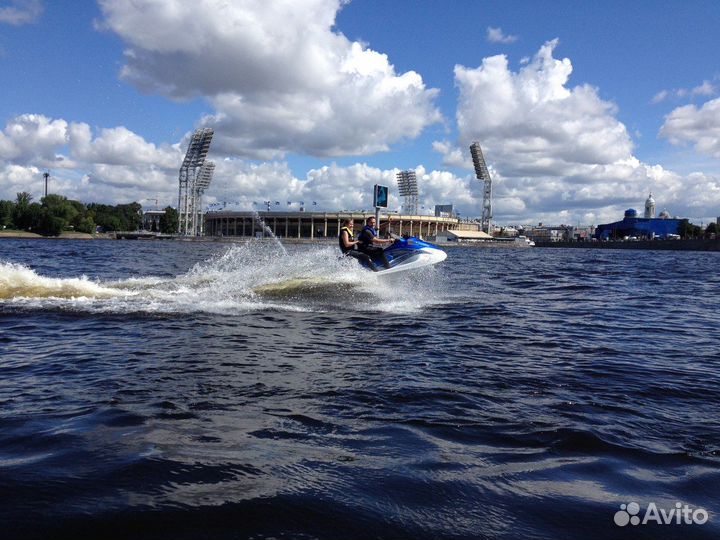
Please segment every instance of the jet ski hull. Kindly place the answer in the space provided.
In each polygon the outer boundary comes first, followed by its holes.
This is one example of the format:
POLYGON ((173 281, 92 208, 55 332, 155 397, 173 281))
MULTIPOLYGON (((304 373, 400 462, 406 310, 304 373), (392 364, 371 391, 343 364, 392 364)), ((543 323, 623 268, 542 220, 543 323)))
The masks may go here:
POLYGON ((381 268, 376 272, 383 275, 399 273, 407 271, 415 270, 436 264, 445 260, 447 256, 446 252, 434 245, 414 237, 399 238, 390 246, 384 250, 387 257, 390 263, 390 269, 381 268))

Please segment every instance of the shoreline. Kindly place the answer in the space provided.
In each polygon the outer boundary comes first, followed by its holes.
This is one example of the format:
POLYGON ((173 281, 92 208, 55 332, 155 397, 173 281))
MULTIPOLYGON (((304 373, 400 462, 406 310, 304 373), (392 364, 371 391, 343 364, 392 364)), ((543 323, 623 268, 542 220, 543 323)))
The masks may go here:
MULTIPOLYGON (((33 240, 83 240, 171 241, 215 243, 244 243, 251 241, 275 242, 273 238, 237 237, 190 237, 175 235, 157 235, 153 233, 122 233, 117 236, 113 233, 95 234, 66 232, 57 237, 39 235, 35 233, 20 231, 4 232, 0 230, 0 239, 33 240)), ((689 240, 592 242, 536 242, 535 248, 602 249, 685 251, 720 251, 720 239, 693 239, 689 240)), ((435 242, 428 240, 439 247, 444 248, 479 249, 530 249, 530 246, 520 246, 507 242, 435 242)), ((282 244, 292 245, 315 244, 336 244, 336 238, 322 238, 277 238, 282 244)))
POLYGON ((680 251, 720 251, 720 239, 690 239, 688 240, 650 240, 628 241, 580 242, 536 242, 536 247, 542 248, 595 249, 604 249, 645 250, 680 251))

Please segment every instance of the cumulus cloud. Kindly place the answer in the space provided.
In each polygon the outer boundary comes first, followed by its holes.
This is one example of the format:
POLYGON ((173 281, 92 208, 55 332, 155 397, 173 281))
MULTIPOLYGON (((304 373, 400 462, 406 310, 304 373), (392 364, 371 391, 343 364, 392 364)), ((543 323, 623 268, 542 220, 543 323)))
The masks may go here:
MULTIPOLYGON (((373 186, 377 184, 391 186, 388 210, 399 211, 403 202, 397 195, 396 180, 397 169, 380 169, 361 162, 346 167, 333 164, 310 170, 302 179, 295 177, 285 162, 269 162, 257 164, 237 159, 229 159, 219 163, 215 173, 220 179, 208 196, 208 202, 227 202, 244 209, 263 206, 263 201, 270 200, 274 209, 278 201, 280 209, 288 209, 287 201, 292 202, 291 209, 297 209, 301 201, 307 209, 335 211, 340 210, 371 210, 373 186)), ((477 193, 469 177, 460 178, 447 171, 427 171, 422 165, 415 168, 424 212, 430 213, 436 204, 454 204, 463 210, 469 211, 477 205, 477 193)))
POLYGON ((497 43, 508 44, 516 42, 519 39, 517 35, 505 35, 500 27, 487 27, 487 33, 486 38, 488 42, 493 43, 497 43))
MULTIPOLYGON (((569 58, 557 59, 552 55, 559 42, 554 40, 544 44, 533 58, 513 72, 505 55, 486 57, 477 68, 455 66, 455 81, 460 93, 456 116, 459 133, 458 142, 438 141, 433 148, 442 154, 446 166, 472 168, 468 147, 473 140, 480 140, 494 180, 495 217, 500 220, 541 221, 556 223, 560 220, 573 223, 587 219, 608 221, 617 219, 624 208, 641 206, 649 190, 654 192, 659 205, 667 205, 674 213, 689 212, 689 216, 712 216, 720 201, 714 194, 707 198, 702 206, 691 206, 686 187, 690 181, 660 167, 642 163, 633 154, 633 144, 625 126, 618 120, 616 106, 600 97, 597 89, 587 84, 569 86, 572 64, 569 58)), ((704 177, 705 192, 713 194, 712 178, 704 177)), ((694 109, 685 110, 685 116, 693 116, 694 109)), ((677 141, 681 130, 673 130, 677 141)), ((708 110, 703 116, 706 121, 711 114, 708 110)))
POLYGON ((119 200, 140 200, 145 196, 163 192, 170 196, 177 186, 177 171, 182 160, 181 144, 157 146, 121 126, 93 132, 88 124, 51 118, 36 114, 24 114, 9 120, 0 134, 0 198, 13 199, 17 191, 29 191, 39 199, 42 192, 42 172, 50 169, 54 187, 69 197, 85 201, 109 202, 119 200), (133 188, 123 195, 119 191, 124 188, 133 188))
POLYGON ((485 58, 479 68, 455 67, 455 79, 461 93, 456 117, 463 142, 479 139, 499 157, 508 157, 499 164, 506 174, 549 172, 566 174, 575 170, 579 165, 612 163, 631 154, 632 144, 624 125, 615 119, 615 105, 599 99, 596 89, 586 84, 569 90, 566 85, 572 72, 572 65, 569 59, 557 60, 551 55, 557 44, 557 40, 545 44, 530 62, 514 74, 509 68, 507 58, 503 55, 485 58))
POLYGON ((669 140, 671 144, 676 145, 692 144, 699 153, 705 154, 713 157, 720 158, 720 97, 705 103, 699 108, 694 105, 687 105, 675 109, 666 117, 660 132, 660 136, 669 140))
MULTIPOLYGON (((122 126, 94 130, 86 123, 54 119, 42 115, 26 114, 9 120, 0 135, 0 199, 14 199, 17 192, 28 191, 39 201, 43 192, 42 174, 47 168, 51 174, 51 191, 80 201, 113 203, 135 201, 149 205, 148 201, 157 197, 160 205, 175 204, 177 195, 178 170, 188 143, 190 134, 177 144, 156 146, 122 126)), ((311 170, 301 178, 294 175, 286 161, 255 162, 231 157, 224 158, 213 149, 212 158, 216 165, 214 179, 205 199, 207 203, 221 202, 232 203, 244 209, 262 207, 265 200, 278 201, 284 210, 290 200, 295 210, 303 200, 307 209, 328 210, 369 210, 372 205, 371 195, 374 183, 391 186, 390 209, 399 209, 402 203, 395 191, 397 169, 381 169, 362 163, 342 167, 334 164, 311 170)), ((454 203, 469 212, 477 203, 477 183, 472 183, 469 177, 459 178, 446 171, 428 171, 419 164, 415 169, 420 187, 422 203, 430 211, 434 204, 454 203)))
POLYGON ((9 6, 5 7, 0 7, 0 23, 6 23, 14 25, 20 25, 34 23, 40 18, 43 12, 43 3, 39 0, 11 0, 9 6))
POLYGON ((202 120, 203 125, 217 128, 215 148, 230 155, 271 159, 293 152, 319 156, 364 155, 386 150, 395 142, 417 137, 425 127, 442 119, 434 103, 437 90, 426 88, 421 76, 415 72, 397 73, 386 55, 352 41, 333 29, 335 17, 342 4, 340 0, 298 0, 274 2, 204 0, 191 3, 179 0, 100 0, 104 17, 102 26, 119 35, 128 45, 121 77, 145 92, 161 94, 176 99, 205 97, 216 111, 202 120))

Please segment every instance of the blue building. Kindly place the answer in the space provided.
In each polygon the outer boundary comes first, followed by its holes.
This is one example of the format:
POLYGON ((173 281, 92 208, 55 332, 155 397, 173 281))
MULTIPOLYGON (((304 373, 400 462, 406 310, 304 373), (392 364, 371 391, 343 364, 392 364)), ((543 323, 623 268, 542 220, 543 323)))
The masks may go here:
MULTIPOLYGON (((670 218, 667 212, 662 212, 659 218, 649 217, 637 217, 637 211, 634 209, 629 209, 625 211, 624 220, 613 223, 598 225, 595 232, 595 238, 601 240, 630 238, 645 239, 649 239, 658 238, 665 239, 672 235, 679 235, 681 224, 683 220, 679 219, 670 218)), ((646 215, 649 213, 646 204, 646 215)), ((654 205, 653 203, 652 214, 654 214, 654 205)))

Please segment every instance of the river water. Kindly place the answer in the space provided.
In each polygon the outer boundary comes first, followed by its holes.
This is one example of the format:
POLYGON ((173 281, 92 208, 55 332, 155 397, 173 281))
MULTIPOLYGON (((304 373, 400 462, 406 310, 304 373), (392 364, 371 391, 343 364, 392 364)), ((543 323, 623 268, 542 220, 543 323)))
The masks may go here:
POLYGON ((539 249, 448 249, 448 260, 426 272, 384 280, 338 257, 335 246, 287 246, 287 255, 271 243, 234 244, 169 242, 1 240, 0 245, 0 515, 4 538, 570 538, 720 538, 720 361, 718 304, 720 253, 539 249), (639 519, 652 504, 668 513, 678 504, 707 513, 705 523, 615 525, 614 519, 633 501, 640 506, 639 519))

